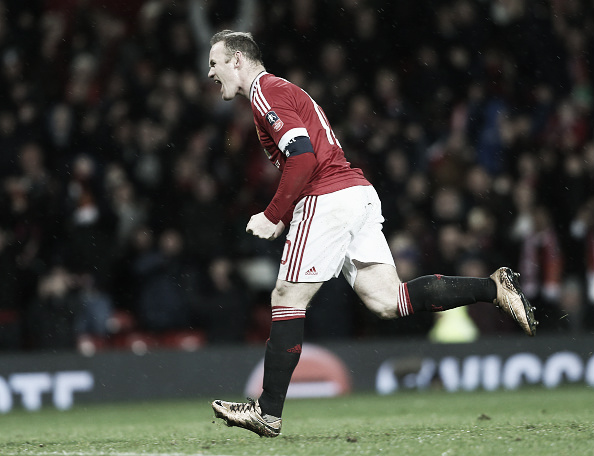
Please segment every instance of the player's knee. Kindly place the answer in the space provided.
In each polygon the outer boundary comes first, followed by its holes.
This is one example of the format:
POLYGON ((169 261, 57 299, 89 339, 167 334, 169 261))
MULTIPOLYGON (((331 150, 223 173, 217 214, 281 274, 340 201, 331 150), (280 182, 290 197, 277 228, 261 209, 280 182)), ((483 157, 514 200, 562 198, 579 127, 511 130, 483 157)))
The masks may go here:
POLYGON ((393 319, 397 317, 397 313, 395 309, 383 309, 375 314, 382 318, 380 319, 388 320, 393 319))
POLYGON ((387 320, 393 319, 398 316, 397 311, 397 307, 398 306, 384 303, 375 303, 368 306, 371 311, 377 316, 382 319, 387 320))
POLYGON ((281 306, 300 307, 300 300, 299 293, 294 289, 292 289, 290 284, 286 282, 278 280, 272 292, 271 297, 271 306, 281 306))
POLYGON ((306 309, 310 301, 317 291, 321 287, 322 283, 295 283, 278 280, 272 292, 272 296, 271 300, 272 306, 284 306, 302 309, 306 309))
POLYGON ((281 281, 277 281, 275 286, 272 292, 272 300, 273 304, 274 302, 282 299, 287 295, 288 289, 286 283, 281 281))

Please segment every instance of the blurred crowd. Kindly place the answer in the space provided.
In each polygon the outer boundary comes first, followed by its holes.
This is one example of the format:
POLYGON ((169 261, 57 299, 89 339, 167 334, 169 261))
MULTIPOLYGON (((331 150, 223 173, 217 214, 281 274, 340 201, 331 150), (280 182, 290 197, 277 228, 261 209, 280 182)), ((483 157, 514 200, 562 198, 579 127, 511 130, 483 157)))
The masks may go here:
MULTIPOLYGON (((503 264, 519 270, 526 295, 536 305, 541 333, 576 333, 594 330, 594 58, 594 2, 578 0, 441 0, 384 2, 372 0, 217 0, 103 0, 0 0, 0 348, 6 350, 71 349, 90 339, 109 345, 125 331, 148 335, 161 344, 165 336, 185 331, 199 336, 201 343, 245 343, 267 340, 269 300, 284 239, 265 242, 244 234, 249 216, 264 209, 275 192, 279 176, 259 146, 248 100, 221 101, 218 87, 207 78, 209 37, 222 28, 251 31, 261 46, 267 70, 300 85, 324 108, 349 161, 362 169, 379 192, 386 221, 384 226, 402 281, 426 274, 486 276, 503 264)), ((428 314, 397 321, 381 321, 365 310, 342 278, 326 283, 308 311, 307 328, 309 339, 429 336, 436 316, 428 314)), ((468 316, 480 335, 514 333, 520 331, 490 304, 468 307, 468 316)))

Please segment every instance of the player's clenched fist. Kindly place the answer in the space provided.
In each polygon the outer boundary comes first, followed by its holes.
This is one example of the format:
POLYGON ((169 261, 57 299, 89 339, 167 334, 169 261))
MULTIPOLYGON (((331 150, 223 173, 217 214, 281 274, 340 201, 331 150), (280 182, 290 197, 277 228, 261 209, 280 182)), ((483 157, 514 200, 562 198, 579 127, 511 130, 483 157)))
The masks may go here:
POLYGON ((261 212, 252 216, 246 227, 246 232, 260 238, 270 240, 274 240, 281 234, 284 229, 284 224, 282 221, 277 224, 272 223, 264 214, 265 213, 261 212))

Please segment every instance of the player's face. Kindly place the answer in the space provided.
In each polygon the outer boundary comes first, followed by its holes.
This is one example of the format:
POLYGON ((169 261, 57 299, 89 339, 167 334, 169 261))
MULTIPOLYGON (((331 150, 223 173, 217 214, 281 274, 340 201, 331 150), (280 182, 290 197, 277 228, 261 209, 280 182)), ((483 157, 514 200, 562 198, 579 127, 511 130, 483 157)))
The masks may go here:
POLYGON ((216 83, 221 84, 221 92, 223 100, 231 100, 237 95, 239 88, 239 81, 237 72, 235 66, 235 59, 232 58, 227 61, 227 57, 225 51, 223 42, 217 42, 211 47, 209 58, 209 65, 210 67, 208 77, 213 79, 216 83))

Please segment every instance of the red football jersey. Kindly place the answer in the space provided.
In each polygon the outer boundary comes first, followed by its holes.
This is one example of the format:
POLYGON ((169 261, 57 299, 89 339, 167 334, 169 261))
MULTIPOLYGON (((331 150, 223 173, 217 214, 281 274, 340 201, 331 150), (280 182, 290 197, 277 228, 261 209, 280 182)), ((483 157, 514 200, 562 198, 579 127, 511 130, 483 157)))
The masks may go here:
POLYGON ((305 186, 296 201, 307 195, 321 195, 358 185, 370 185, 360 169, 351 167, 345 156, 340 144, 336 138, 322 109, 304 90, 284 79, 263 71, 253 82, 250 92, 250 99, 258 136, 271 162, 283 171, 288 154, 286 149, 293 139, 300 136, 307 136, 311 141, 317 161, 317 165, 309 181, 305 186))

